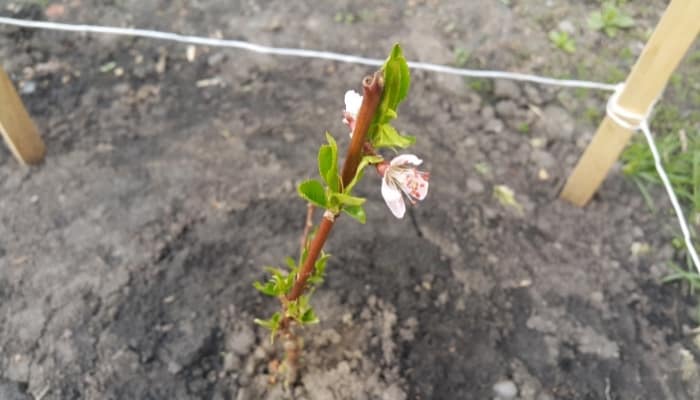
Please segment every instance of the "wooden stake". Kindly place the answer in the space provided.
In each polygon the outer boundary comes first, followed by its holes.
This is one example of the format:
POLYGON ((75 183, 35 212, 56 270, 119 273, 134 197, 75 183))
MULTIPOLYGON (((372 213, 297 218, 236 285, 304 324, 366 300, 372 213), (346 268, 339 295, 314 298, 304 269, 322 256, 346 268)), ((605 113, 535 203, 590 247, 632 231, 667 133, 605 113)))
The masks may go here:
MULTIPOLYGON (((626 81, 626 85, 619 99, 620 107, 644 115, 653 102, 660 96, 671 75, 700 31, 700 0, 672 0, 626 81)), ((632 131, 625 129, 607 117, 602 122, 596 134, 571 174, 561 194, 561 198, 580 206, 586 205, 605 178, 610 169, 619 157, 632 135, 632 131)))
POLYGON ((23 164, 38 164, 43 160, 45 153, 45 146, 27 112, 10 79, 4 70, 0 66, 0 132, 11 151, 18 161, 23 164))

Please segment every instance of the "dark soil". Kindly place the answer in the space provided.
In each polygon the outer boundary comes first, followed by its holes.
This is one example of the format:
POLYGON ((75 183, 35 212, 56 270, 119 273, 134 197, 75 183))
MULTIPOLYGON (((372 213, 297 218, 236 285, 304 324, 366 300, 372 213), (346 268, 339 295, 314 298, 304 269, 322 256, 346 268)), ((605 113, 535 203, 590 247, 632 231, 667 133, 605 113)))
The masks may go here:
MULTIPOLYGON (((477 91, 458 78, 415 71, 409 100, 400 111, 399 127, 419 137, 416 151, 432 174, 430 197, 400 221, 393 218, 380 199, 378 179, 370 175, 359 191, 369 198, 367 225, 341 219, 326 249, 332 254, 327 281, 314 299, 322 324, 306 331, 306 353, 301 383, 288 390, 269 383, 269 363, 281 356, 252 318, 268 316, 278 305, 254 291, 252 282, 263 277, 262 265, 276 265, 296 250, 306 207, 295 195, 295 184, 315 173, 315 152, 327 128, 345 145, 348 137, 341 121, 344 91, 358 86, 368 68, 312 60, 266 57, 238 51, 198 48, 195 60, 187 61, 185 46, 149 40, 69 34, 0 27, 0 54, 50 149, 44 165, 22 169, 4 148, 0 156, 0 399, 492 399, 495 388, 516 384, 519 399, 700 399, 699 348, 691 333, 694 301, 675 286, 660 284, 673 253, 668 241, 673 221, 651 213, 634 186, 614 171, 589 206, 581 210, 556 198, 560 187, 595 127, 575 117, 564 91, 499 81, 477 91), (521 214, 499 204, 492 195, 493 185, 508 185, 525 211, 521 214)), ((170 2, 66 0, 64 13, 51 18, 73 22, 154 28, 383 57, 393 41, 401 41, 410 59, 450 64, 459 45, 473 52, 475 63, 511 70, 541 70, 552 50, 530 9, 506 7, 502 1, 341 2, 229 1, 170 2)), ((43 4, 3 3, 1 14, 46 20, 43 4)), ((642 16, 641 25, 654 25, 662 6, 642 16)), ((600 98, 572 103, 603 107, 600 98)))

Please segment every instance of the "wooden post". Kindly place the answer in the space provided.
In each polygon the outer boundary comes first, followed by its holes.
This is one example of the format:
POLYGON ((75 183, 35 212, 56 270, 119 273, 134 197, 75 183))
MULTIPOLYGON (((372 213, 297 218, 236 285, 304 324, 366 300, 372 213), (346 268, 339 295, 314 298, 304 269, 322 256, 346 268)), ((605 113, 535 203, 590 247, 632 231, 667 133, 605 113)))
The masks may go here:
MULTIPOLYGON (((700 0, 672 0, 626 81, 626 85, 619 98, 620 107, 644 115, 653 102, 660 96, 673 72, 700 31, 700 0)), ((571 174, 561 194, 561 198, 580 206, 587 204, 602 182, 630 139, 633 132, 620 126, 606 116, 594 137, 571 174)))
POLYGON ((0 132, 11 151, 18 161, 23 164, 38 164, 43 160, 45 153, 45 146, 27 112, 11 81, 5 71, 0 66, 0 132))

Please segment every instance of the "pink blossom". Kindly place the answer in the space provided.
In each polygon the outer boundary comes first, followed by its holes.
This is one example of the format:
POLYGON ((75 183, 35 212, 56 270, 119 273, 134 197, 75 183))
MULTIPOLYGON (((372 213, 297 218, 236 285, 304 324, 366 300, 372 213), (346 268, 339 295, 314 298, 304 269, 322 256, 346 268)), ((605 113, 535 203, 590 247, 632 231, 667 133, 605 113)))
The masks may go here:
POLYGON ((343 113, 343 123, 349 126, 351 131, 350 133, 351 137, 355 127, 355 123, 362 103, 363 97, 355 91, 350 90, 345 93, 344 101, 345 103, 345 109, 343 113))
POLYGON ((404 194, 412 204, 422 200, 427 196, 429 185, 429 173, 415 169, 423 161, 413 154, 404 154, 396 157, 389 163, 378 166, 378 170, 383 175, 381 191, 383 197, 387 205, 395 217, 399 218, 403 218, 406 210, 404 194))

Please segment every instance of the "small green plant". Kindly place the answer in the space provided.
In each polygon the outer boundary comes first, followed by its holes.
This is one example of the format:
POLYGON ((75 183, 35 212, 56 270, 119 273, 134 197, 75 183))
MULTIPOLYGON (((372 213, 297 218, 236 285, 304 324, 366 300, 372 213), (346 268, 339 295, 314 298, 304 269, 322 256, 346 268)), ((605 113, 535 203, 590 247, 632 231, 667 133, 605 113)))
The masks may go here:
POLYGON ((527 122, 522 122, 517 125, 517 131, 523 134, 529 134, 531 130, 530 124, 527 122))
MULTIPOLYGON (((692 218, 689 218, 691 234, 695 236, 693 226, 700 224, 700 131, 688 136, 682 128, 673 133, 662 136, 656 143, 663 163, 674 191, 685 209, 690 210, 692 218)), ((654 202, 649 187, 661 184, 661 180, 656 171, 652 154, 644 140, 635 140, 623 153, 622 157, 624 174, 632 179, 637 185, 650 208, 654 209, 654 202)), ((662 281, 666 282, 683 281, 687 283, 691 294, 695 294, 700 288, 700 278, 689 256, 683 238, 677 237, 672 242, 677 254, 676 260, 684 260, 684 268, 678 262, 669 261, 672 273, 662 281)), ((662 125, 666 123, 663 112, 658 114, 654 121, 659 121, 662 125)))
POLYGON ((334 21, 338 23, 342 23, 350 25, 358 21, 358 19, 357 15, 351 12, 342 12, 340 11, 336 13, 334 17, 334 21))
POLYGON ((615 83, 621 82, 624 81, 627 76, 626 72, 621 70, 621 69, 614 66, 609 66, 607 70, 607 74, 605 78, 606 82, 615 83))
POLYGON ((299 361, 303 342, 297 334, 297 328, 318 323, 319 319, 311 304, 312 295, 323 281, 330 255, 324 252, 323 248, 330 232, 342 212, 363 224, 367 220, 363 205, 367 199, 354 195, 353 190, 362 178, 367 167, 373 166, 381 177, 381 193, 388 207, 397 218, 402 218, 406 210, 404 195, 412 203, 424 199, 428 191, 428 174, 415 168, 423 162, 413 154, 399 155, 388 161, 379 153, 379 149, 405 149, 415 143, 415 138, 401 134, 390 124, 397 116, 398 105, 407 97, 410 84, 409 69, 400 47, 396 44, 381 70, 363 80, 363 96, 349 90, 345 96, 344 122, 350 128, 351 140, 342 169, 338 169, 338 146, 333 136, 326 132, 326 143, 320 146, 317 157, 318 171, 321 179, 309 179, 298 185, 298 193, 307 202, 306 225, 302 234, 298 258, 286 257, 285 268, 265 267, 270 276, 266 282, 255 282, 254 287, 263 294, 278 299, 282 308, 267 319, 255 319, 256 323, 270 330, 272 341, 279 336, 283 341, 285 357, 280 370, 287 384, 293 383, 297 378, 299 361), (317 227, 313 230, 313 210, 317 207, 325 210, 317 227))
MULTIPOLYGON (((684 260, 685 268, 676 262, 670 261, 668 265, 672 272, 661 281, 664 283, 685 283, 689 295, 700 296, 700 275, 695 269, 685 246, 684 239, 677 237, 672 241, 677 253, 676 260, 684 260)), ((700 304, 695 311, 695 322, 700 324, 700 304)))
POLYGON ((492 170, 488 163, 482 162, 474 164, 474 168, 481 176, 486 177, 490 177, 492 174, 492 170))
POLYGON ((700 292, 700 275, 693 271, 687 270, 675 263, 671 262, 669 266, 674 271, 663 279, 663 283, 668 283, 678 281, 683 281, 688 283, 690 292, 692 294, 697 294, 697 292, 700 292))
MULTIPOLYGON (((700 131, 692 134, 686 134, 684 130, 680 130, 674 134, 668 134, 657 140, 657 146, 663 163, 674 191, 687 208, 692 212, 694 221, 700 213, 700 131)), ((644 140, 635 140, 623 153, 622 157, 624 174, 632 179, 638 186, 649 204, 653 207, 653 202, 648 189, 650 185, 661 185, 661 180, 656 171, 652 154, 644 140)))
POLYGON ((551 31, 548 36, 553 45, 557 48, 567 53, 573 54, 576 50, 575 43, 573 39, 567 32, 559 31, 551 31))
POLYGON ((462 67, 466 66, 467 62, 469 61, 470 55, 469 51, 463 48, 457 48, 454 53, 455 57, 455 65, 458 67, 462 67))
POLYGON ((629 47, 626 47, 619 51, 618 56, 625 64, 628 64, 634 61, 634 55, 632 51, 629 47))
POLYGON ((587 107, 584 113, 585 120, 592 125, 595 125, 599 123, 602 117, 602 113, 598 107, 587 107))
POLYGON ((487 97, 491 95, 493 91, 493 85, 492 80, 487 79, 483 78, 465 78, 465 81, 470 89, 474 91, 483 96, 487 97))
POLYGON ((495 185, 493 189, 493 195, 496 200, 498 200, 501 205, 516 212, 517 214, 522 216, 524 214, 524 210, 523 206, 519 203, 515 197, 515 192, 509 187, 505 185, 495 185))
POLYGON ((600 11, 595 11, 589 15, 588 21, 588 25, 592 30, 603 31, 608 37, 615 37, 619 30, 627 29, 634 26, 634 21, 630 16, 623 13, 614 2, 607 1, 609 2, 604 2, 600 11))

